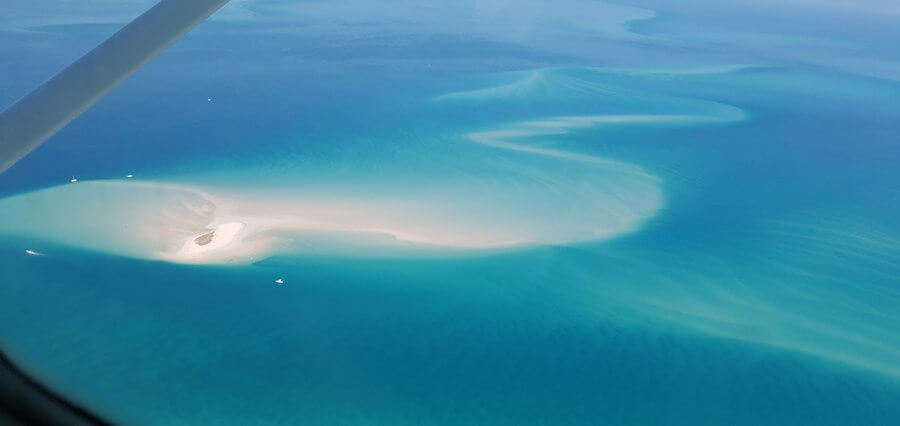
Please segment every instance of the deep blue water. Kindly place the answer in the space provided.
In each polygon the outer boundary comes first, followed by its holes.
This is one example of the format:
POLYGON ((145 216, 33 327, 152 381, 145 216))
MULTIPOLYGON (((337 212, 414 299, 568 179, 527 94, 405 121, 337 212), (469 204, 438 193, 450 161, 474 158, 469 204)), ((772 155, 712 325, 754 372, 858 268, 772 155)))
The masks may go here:
MULTIPOLYGON (((712 45, 692 23, 721 15, 694 2, 678 11, 657 8, 658 17, 634 22, 631 29, 651 39, 566 27, 511 39, 502 33, 428 29, 429 15, 422 11, 372 27, 325 17, 214 21, 205 24, 0 178, 0 262, 0 342, 6 352, 40 380, 113 421, 128 424, 528 424, 893 425, 900 417, 900 87, 889 66, 898 54, 892 43, 853 26, 801 42, 791 37, 820 31, 794 10, 783 13, 775 36, 807 47, 816 57, 791 58, 791 48, 733 27, 733 37, 712 45), (365 221, 425 233, 436 241, 521 236, 535 241, 512 247, 438 250, 431 246, 341 248, 358 235, 280 235, 289 242, 246 264, 174 264, 141 252, 118 252, 132 223, 109 211, 125 203, 114 189, 131 172, 139 182, 195 185, 260 213, 262 199, 276 212, 288 204, 340 206, 365 221), (879 71, 862 73, 832 58, 856 53, 870 60, 880 39, 879 71), (627 116, 677 118, 561 127, 568 118, 627 116), (474 143, 472 132, 526 132, 512 139, 474 143), (78 228, 98 229, 105 243, 81 242, 78 228), (597 226, 618 231, 598 240, 587 233, 597 226), (838 53, 822 40, 840 38, 850 32, 838 53), (79 211, 90 220, 66 221, 79 211)), ((2 55, 18 59, 0 64, 0 101, 9 103, 107 35, 116 25, 78 25, 0 32, 2 55)), ((165 216, 170 197, 134 202, 145 216, 165 216)), ((754 29, 764 18, 749 14, 742 24, 754 29)), ((724 20, 710 26, 706 37, 717 35, 724 20)))

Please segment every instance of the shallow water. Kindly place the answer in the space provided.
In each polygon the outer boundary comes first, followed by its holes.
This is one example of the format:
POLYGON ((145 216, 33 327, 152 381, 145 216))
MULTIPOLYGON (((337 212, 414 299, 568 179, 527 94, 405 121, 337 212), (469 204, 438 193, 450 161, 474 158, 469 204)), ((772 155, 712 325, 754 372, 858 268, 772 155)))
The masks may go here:
MULTIPOLYGON (((268 3, 250 3, 253 20, 234 6, 176 46, 0 179, 0 339, 5 350, 38 378, 113 421, 132 424, 894 424, 900 417, 900 224, 899 82, 831 63, 827 46, 812 60, 785 61, 781 48, 744 34, 712 47, 685 28, 722 10, 685 18, 697 1, 678 12, 617 9, 634 33, 612 18, 592 33, 574 10, 563 8, 546 17, 444 7, 446 13, 395 5, 408 20, 387 24, 382 15, 369 21, 308 6, 302 19, 268 3), (184 242, 234 219, 248 224, 231 251, 198 263, 175 256, 184 242), (493 25, 507 22, 519 29, 548 18, 559 31, 502 32, 493 25), (478 28, 474 34, 429 26, 437 17, 478 28)), ((5 51, 19 53, 36 44, 62 50, 96 42, 98 27, 58 26, 45 33, 3 31, 5 51)), ((29 88, 27 77, 2 85, 4 101, 29 88)), ((50 74, 58 65, 49 55, 21 59, 50 74)), ((841 51, 871 56, 852 36, 841 51)), ((21 63, 0 68, 13 77, 21 63)), ((60 23, 27 21, 29 27, 60 23)))

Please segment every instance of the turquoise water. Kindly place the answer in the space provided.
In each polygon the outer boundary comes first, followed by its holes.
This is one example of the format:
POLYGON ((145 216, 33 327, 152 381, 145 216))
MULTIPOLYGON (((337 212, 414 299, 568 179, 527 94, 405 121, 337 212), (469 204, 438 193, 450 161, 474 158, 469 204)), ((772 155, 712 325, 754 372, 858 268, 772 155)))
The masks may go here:
MULTIPOLYGON (((897 49, 863 24, 889 18, 860 16, 848 30, 823 33, 798 11, 785 9, 771 35, 747 33, 764 18, 692 2, 681 9, 647 3, 654 13, 588 2, 532 14, 487 3, 474 11, 449 6, 419 9, 399 2, 383 13, 308 7, 296 13, 269 1, 231 8, 166 53, 0 179, 0 340, 5 351, 43 382, 118 424, 738 424, 892 425, 900 419, 900 287, 900 80, 891 72, 897 49), (179 249, 191 237, 228 220, 247 224, 225 253, 186 258, 179 249), (879 61, 865 73, 845 65, 879 61), (710 22, 709 31, 698 31, 694 21, 710 22), (803 58, 789 53, 798 45, 805 48, 803 58)), ((66 22, 19 22, 37 31, 3 30, 1 47, 22 61, 0 67, 4 104, 22 93, 45 76, 107 34, 109 16, 81 26, 66 22)))

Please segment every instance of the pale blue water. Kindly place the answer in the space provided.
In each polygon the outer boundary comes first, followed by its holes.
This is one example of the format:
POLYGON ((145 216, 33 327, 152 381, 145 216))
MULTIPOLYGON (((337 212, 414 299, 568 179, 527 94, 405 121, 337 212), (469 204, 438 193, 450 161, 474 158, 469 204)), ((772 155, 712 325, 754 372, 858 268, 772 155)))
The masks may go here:
MULTIPOLYGON (((204 25, 0 178, 0 192, 6 197, 79 180, 148 181, 195 185, 239 201, 251 196, 270 201, 274 212, 293 202, 340 204, 353 199, 361 218, 442 238, 528 237, 534 243, 498 249, 331 249, 332 236, 289 235, 292 244, 243 265, 183 265, 114 250, 130 224, 107 212, 124 202, 100 186, 79 186, 75 205, 59 197, 70 185, 42 197, 0 199, 0 344, 37 378, 114 422, 130 424, 333 424, 890 425, 900 423, 900 103, 897 46, 868 23, 896 22, 889 3, 882 15, 823 8, 815 16, 849 16, 847 27, 825 32, 796 8, 722 10, 700 1, 678 7, 642 2, 659 16, 631 23, 636 38, 573 18, 594 12, 595 1, 551 8, 538 15, 493 8, 393 6, 369 19, 362 3, 348 9, 309 6, 294 15, 263 1, 252 5, 254 19, 236 12, 204 25), (112 246, 79 244, 74 228, 99 225, 65 222, 78 209, 94 213, 112 246), (663 120, 561 127, 567 118, 657 116, 663 120), (472 132, 527 132, 492 145, 472 142, 472 132), (757 30, 773 13, 780 18, 768 34, 757 30), (601 239, 590 234, 598 227, 617 231, 601 239)), ((0 32, 0 55, 18 59, 0 64, 0 100, 9 103, 107 35, 115 25, 79 25, 0 32)), ((102 16, 33 23, 25 14, 19 26, 110 21, 102 16)), ((149 215, 169 200, 161 195, 143 205, 149 215)))

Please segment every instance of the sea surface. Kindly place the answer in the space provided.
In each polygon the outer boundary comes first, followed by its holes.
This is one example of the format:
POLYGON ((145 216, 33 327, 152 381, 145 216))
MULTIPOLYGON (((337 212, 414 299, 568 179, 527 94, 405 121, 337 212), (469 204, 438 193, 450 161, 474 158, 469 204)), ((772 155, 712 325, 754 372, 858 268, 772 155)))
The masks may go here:
MULTIPOLYGON (((108 420, 119 424, 328 425, 900 425, 900 137, 900 10, 889 1, 867 0, 852 8, 840 2, 711 2, 487 1, 438 3, 355 1, 326 2, 234 1, 0 178, 0 341, 3 351, 43 383, 108 420), (234 253, 201 261, 176 257, 184 238, 227 219, 250 223, 234 253)), ((16 0, 0 15, 0 105, 9 105, 151 5, 140 1, 96 8, 54 0, 49 10, 16 0)))

